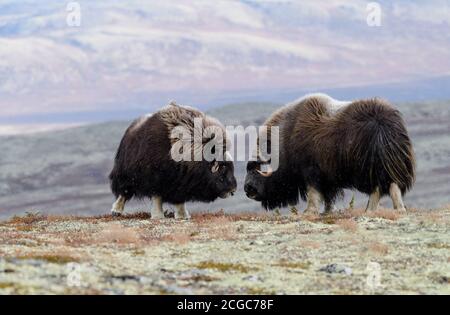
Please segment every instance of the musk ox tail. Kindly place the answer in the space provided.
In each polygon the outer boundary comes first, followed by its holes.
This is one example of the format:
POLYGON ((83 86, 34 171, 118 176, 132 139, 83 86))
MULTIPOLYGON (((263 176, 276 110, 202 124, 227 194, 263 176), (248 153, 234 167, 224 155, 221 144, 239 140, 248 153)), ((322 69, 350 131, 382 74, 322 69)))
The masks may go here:
POLYGON ((358 169, 356 173, 361 175, 359 181, 364 181, 363 186, 368 194, 376 187, 380 187, 382 194, 388 194, 390 183, 397 183, 403 194, 407 191, 410 190, 415 180, 415 158, 411 142, 402 117, 399 111, 395 109, 388 104, 378 99, 374 99, 355 102, 345 110, 347 119, 351 120, 347 126, 351 126, 351 136, 354 142, 352 146, 346 146, 351 148, 347 154, 347 161, 351 160, 358 169))
MULTIPOLYGON (((120 196, 124 197, 127 200, 131 199, 135 194, 135 190, 133 185, 133 181, 128 174, 124 169, 126 158, 124 148, 126 144, 123 138, 121 141, 115 157, 113 169, 109 175, 110 185, 111 190, 117 199, 120 196)), ((128 129, 126 133, 128 133, 128 129)))

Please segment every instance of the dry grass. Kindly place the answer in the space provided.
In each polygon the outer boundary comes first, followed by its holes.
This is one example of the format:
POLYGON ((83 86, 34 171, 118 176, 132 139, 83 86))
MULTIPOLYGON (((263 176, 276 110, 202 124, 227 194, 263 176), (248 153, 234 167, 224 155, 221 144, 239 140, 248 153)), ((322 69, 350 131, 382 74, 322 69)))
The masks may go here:
POLYGON ((115 217, 108 214, 97 216, 87 217, 89 216, 59 215, 43 215, 38 212, 34 213, 29 212, 22 216, 14 216, 10 219, 2 223, 8 225, 21 225, 19 224, 30 225, 43 221, 48 222, 59 222, 82 221, 91 223, 106 222, 116 221, 137 220, 146 220, 151 219, 151 214, 144 212, 130 213, 128 214, 126 213, 120 216, 115 217))
POLYGON ((48 252, 35 252, 22 254, 18 254, 10 258, 16 259, 31 260, 41 260, 49 263, 60 264, 66 264, 72 262, 80 262, 81 260, 79 256, 67 251, 63 250, 55 251, 48 252))
POLYGON ((427 247, 437 249, 444 249, 449 250, 450 248, 450 244, 445 243, 441 242, 433 242, 435 243, 431 243, 427 244, 427 247))
POLYGON ((276 292, 272 290, 268 290, 264 288, 254 287, 249 287, 251 288, 247 288, 247 294, 250 295, 276 295, 276 292))
POLYGON ((192 221, 196 223, 208 222, 215 219, 220 218, 226 218, 230 221, 254 221, 279 220, 282 218, 275 216, 270 212, 257 212, 259 213, 252 212, 226 213, 223 209, 215 212, 203 212, 193 213, 191 216, 192 221))
POLYGON ((37 212, 35 213, 28 212, 30 213, 26 213, 26 215, 22 216, 14 216, 9 220, 5 222, 6 224, 19 225, 30 225, 37 222, 43 221, 48 219, 48 216, 41 215, 41 214, 37 212))
POLYGON ((93 235, 94 242, 103 243, 131 244, 140 244, 141 240, 139 235, 135 228, 131 228, 125 227, 120 224, 116 223, 110 223, 106 229, 100 232, 93 235))
POLYGON ((396 210, 390 209, 379 209, 375 211, 370 211, 366 212, 366 216, 376 218, 382 218, 388 220, 395 221, 402 217, 404 215, 403 214, 396 210))
POLYGON ((369 251, 378 255, 384 255, 388 254, 389 250, 389 246, 380 242, 373 242, 368 244, 368 249, 369 251))
POLYGON ((272 266, 280 267, 288 269, 302 269, 304 270, 309 269, 309 268, 311 264, 308 262, 294 262, 283 260, 282 260, 277 263, 273 264, 272 266))
POLYGON ((119 216, 113 216, 109 214, 102 215, 93 217, 83 217, 80 219, 85 220, 86 220, 90 222, 93 220, 99 220, 105 222, 116 221, 133 220, 147 220, 151 219, 151 217, 150 213, 144 212, 138 212, 134 213, 125 213, 119 216))
POLYGON ((345 211, 346 214, 351 217, 361 217, 367 214, 367 213, 364 209, 358 208, 356 209, 350 209, 345 211))
POLYGON ((191 220, 195 223, 201 224, 209 222, 215 218, 228 216, 230 215, 225 214, 224 210, 219 210, 221 211, 213 212, 200 212, 191 214, 191 220))
POLYGON ((190 233, 176 232, 162 237, 161 241, 169 241, 174 242, 181 245, 185 244, 191 241, 191 235, 190 233))
POLYGON ((10 282, 0 282, 0 289, 5 289, 14 288, 18 285, 16 283, 10 282))
POLYGON ((300 243, 300 247, 305 248, 310 248, 317 249, 321 247, 321 243, 320 243, 316 241, 308 240, 301 240, 300 243))
POLYGON ((381 218, 394 221, 402 217, 404 214, 392 209, 381 209, 374 211, 366 211, 362 209, 347 209, 347 210, 326 214, 315 215, 313 214, 304 215, 304 214, 300 216, 301 219, 312 222, 319 222, 325 224, 337 224, 339 220, 350 219, 354 218, 363 217, 381 218))
POLYGON ((442 225, 446 225, 450 223, 449 217, 444 214, 444 213, 431 210, 427 211, 425 211, 421 212, 420 220, 426 223, 433 224, 442 225))
POLYGON ((259 269, 254 267, 250 267, 237 263, 229 263, 210 261, 204 261, 194 265, 195 268, 202 269, 212 269, 223 272, 235 271, 243 273, 247 273, 251 271, 256 271, 259 269))
POLYGON ((26 225, 20 224, 15 227, 16 230, 22 232, 28 232, 33 231, 33 226, 28 224, 26 225))
POLYGON ((338 219, 336 223, 340 228, 347 232, 351 232, 353 233, 357 231, 358 229, 358 224, 352 219, 338 219))
POLYGON ((237 238, 237 229, 239 228, 234 228, 232 223, 238 219, 234 216, 221 214, 200 214, 193 217, 193 221, 196 226, 192 232, 195 236, 203 233, 204 231, 208 239, 233 240, 237 238))
POLYGON ((227 217, 219 217, 209 222, 211 225, 208 231, 208 235, 213 239, 232 240, 236 238, 237 236, 237 231, 233 228, 232 221, 227 217))

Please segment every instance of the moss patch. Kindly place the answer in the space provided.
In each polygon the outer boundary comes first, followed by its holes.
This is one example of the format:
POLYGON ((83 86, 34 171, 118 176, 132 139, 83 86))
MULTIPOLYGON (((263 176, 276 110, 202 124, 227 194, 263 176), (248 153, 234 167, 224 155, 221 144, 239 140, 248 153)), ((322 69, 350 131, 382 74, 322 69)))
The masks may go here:
POLYGON ((252 287, 248 288, 247 289, 247 294, 252 295, 276 295, 276 292, 274 291, 268 290, 264 288, 252 287))
POLYGON ((440 249, 450 249, 450 245, 445 243, 444 243, 434 242, 436 243, 431 243, 427 244, 427 247, 431 248, 440 249))
POLYGON ((258 270, 257 268, 252 267, 248 267, 241 264, 228 263, 209 261, 205 261, 199 263, 195 265, 196 268, 201 269, 212 269, 217 270, 222 272, 235 271, 243 273, 245 273, 258 270))
POLYGON ((0 282, 0 289, 4 289, 13 288, 15 287, 15 284, 11 282, 0 282))
POLYGON ((14 257, 15 259, 28 260, 39 260, 44 261, 49 263, 60 264, 66 264, 72 262, 79 262, 79 259, 75 257, 67 255, 56 255, 48 254, 38 255, 29 254, 22 256, 14 257))
POLYGON ((301 269, 306 270, 310 268, 311 263, 307 262, 295 262, 281 261, 277 263, 272 265, 273 266, 285 268, 290 269, 301 269))

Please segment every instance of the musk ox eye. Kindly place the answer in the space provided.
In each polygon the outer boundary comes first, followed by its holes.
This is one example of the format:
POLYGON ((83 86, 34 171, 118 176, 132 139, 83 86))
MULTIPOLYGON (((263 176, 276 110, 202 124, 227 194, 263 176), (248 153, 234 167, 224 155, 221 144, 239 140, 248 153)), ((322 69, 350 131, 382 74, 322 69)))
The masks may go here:
POLYGON ((256 169, 257 172, 264 177, 268 177, 272 175, 273 171, 270 165, 271 164, 262 164, 259 169, 256 169))

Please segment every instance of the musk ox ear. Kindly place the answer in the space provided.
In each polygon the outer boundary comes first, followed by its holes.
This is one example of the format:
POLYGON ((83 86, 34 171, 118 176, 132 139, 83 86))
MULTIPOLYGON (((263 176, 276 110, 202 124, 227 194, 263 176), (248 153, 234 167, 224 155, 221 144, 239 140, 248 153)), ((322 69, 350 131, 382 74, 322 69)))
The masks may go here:
POLYGON ((219 169, 219 163, 216 161, 215 160, 212 166, 211 171, 212 173, 216 173, 219 169))
POLYGON ((265 177, 268 177, 272 175, 273 174, 273 170, 270 164, 265 164, 261 165, 261 167, 263 169, 259 170, 257 168, 257 172, 261 175, 265 177))

